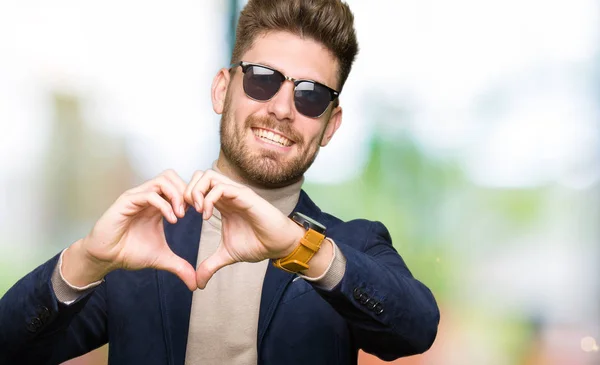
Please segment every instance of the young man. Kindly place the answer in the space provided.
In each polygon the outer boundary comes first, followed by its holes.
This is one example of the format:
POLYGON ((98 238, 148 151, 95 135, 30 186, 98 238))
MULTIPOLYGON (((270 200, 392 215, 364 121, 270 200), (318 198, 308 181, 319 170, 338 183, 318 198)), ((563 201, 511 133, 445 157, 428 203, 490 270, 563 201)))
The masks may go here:
POLYGON ((211 170, 197 172, 188 184, 171 170, 121 195, 98 221, 90 233, 19 281, 0 301, 0 364, 55 364, 80 355, 109 342, 110 364, 355 364, 359 348, 388 360, 428 350, 435 337, 440 314, 430 291, 413 277, 393 247, 387 229, 381 223, 362 220, 344 222, 320 210, 301 189, 304 174, 315 158, 320 147, 326 146, 342 123, 342 110, 337 99, 358 51, 352 15, 347 5, 337 0, 250 0, 240 16, 231 67, 220 69, 212 85, 213 109, 221 115, 221 154, 211 170))

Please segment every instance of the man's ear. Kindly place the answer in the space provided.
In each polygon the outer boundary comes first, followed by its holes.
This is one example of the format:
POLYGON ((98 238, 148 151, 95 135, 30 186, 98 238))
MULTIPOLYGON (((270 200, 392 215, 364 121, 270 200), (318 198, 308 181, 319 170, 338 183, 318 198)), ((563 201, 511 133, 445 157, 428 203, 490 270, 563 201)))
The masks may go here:
POLYGON ((211 97, 213 106, 213 110, 218 114, 222 114, 223 112, 226 97, 230 79, 230 74, 229 69, 225 68, 221 68, 214 78, 211 88, 211 97))
POLYGON ((320 144, 321 147, 325 147, 329 143, 333 136, 340 126, 342 121, 342 110, 341 106, 337 106, 332 112, 327 125, 323 134, 320 144))

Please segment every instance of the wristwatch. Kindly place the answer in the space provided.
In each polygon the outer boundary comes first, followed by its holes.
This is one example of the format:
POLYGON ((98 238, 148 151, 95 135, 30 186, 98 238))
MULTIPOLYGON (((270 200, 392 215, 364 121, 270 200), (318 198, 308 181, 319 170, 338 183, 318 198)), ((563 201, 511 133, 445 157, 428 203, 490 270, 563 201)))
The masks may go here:
POLYGON ((294 212, 291 217, 294 222, 304 228, 306 231, 305 235, 301 238, 299 244, 294 251, 285 257, 273 261, 273 265, 278 268, 288 272, 295 273, 308 269, 309 267, 308 263, 314 255, 319 249, 325 237, 326 227, 313 219, 299 212, 294 212))

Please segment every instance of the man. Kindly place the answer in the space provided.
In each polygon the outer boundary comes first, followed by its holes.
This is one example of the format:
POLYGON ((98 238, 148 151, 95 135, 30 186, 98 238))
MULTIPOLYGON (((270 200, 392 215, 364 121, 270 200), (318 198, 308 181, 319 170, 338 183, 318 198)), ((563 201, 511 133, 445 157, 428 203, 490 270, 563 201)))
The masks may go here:
POLYGON ((221 152, 212 169, 195 173, 190 182, 185 182, 171 170, 121 195, 97 222, 89 234, 20 280, 0 301, 0 364, 55 364, 80 355, 109 342, 109 363, 115 364, 355 364, 359 348, 388 360, 428 350, 435 337, 440 314, 430 291, 413 277, 393 247, 387 229, 381 223, 362 220, 344 222, 320 210, 301 189, 304 174, 316 157, 319 148, 328 145, 343 119, 338 97, 358 50, 349 6, 337 0, 250 0, 240 16, 231 67, 219 70, 212 85, 213 109, 221 115, 221 152))

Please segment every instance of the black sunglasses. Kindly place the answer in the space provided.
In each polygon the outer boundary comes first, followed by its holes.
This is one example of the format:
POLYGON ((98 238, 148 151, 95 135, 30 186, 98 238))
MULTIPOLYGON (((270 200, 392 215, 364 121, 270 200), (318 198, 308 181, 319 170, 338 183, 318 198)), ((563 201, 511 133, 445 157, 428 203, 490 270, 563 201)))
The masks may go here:
POLYGON ((339 92, 313 80, 295 79, 284 75, 280 72, 270 67, 258 64, 249 63, 241 61, 232 65, 230 70, 240 65, 244 74, 243 81, 243 86, 245 94, 252 99, 263 102, 269 100, 276 95, 284 81, 288 80, 294 83, 294 100, 295 106, 298 112, 310 118, 318 118, 326 111, 330 103, 338 98, 339 92))

